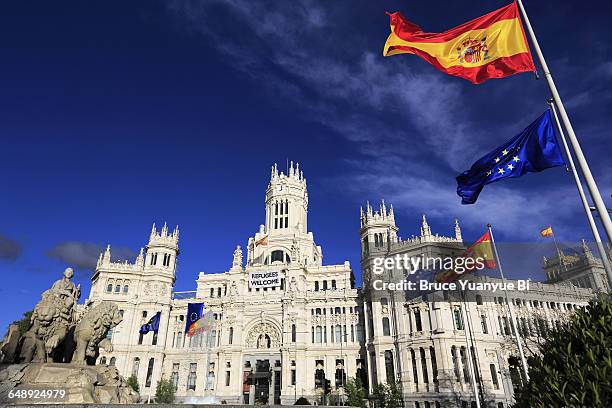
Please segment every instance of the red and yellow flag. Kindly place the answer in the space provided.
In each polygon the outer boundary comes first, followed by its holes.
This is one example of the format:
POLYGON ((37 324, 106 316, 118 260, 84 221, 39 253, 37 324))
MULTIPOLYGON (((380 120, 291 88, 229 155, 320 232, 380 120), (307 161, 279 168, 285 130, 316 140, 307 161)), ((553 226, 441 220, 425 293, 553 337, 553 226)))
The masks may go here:
POLYGON ((478 261, 480 268, 478 266, 471 268, 466 267, 464 272, 460 274, 452 270, 448 270, 441 273, 435 278, 437 282, 445 283, 454 282, 461 276, 472 272, 476 269, 492 269, 496 268, 496 264, 492 249, 490 235, 488 231, 469 247, 461 256, 461 258, 471 258, 478 261))
POLYGON ((268 245, 268 235, 267 235, 262 238, 256 241, 255 243, 255 247, 260 246, 264 246, 268 245))
POLYGON ((450 75, 462 77, 475 84, 479 84, 491 78, 501 78, 522 72, 534 72, 535 68, 519 15, 517 5, 513 3, 442 33, 426 33, 417 25, 408 21, 398 12, 390 14, 391 33, 385 43, 383 55, 387 56, 405 53, 414 54, 422 58, 438 69, 450 75))
POLYGON ((552 228, 552 226, 548 226, 540 231, 540 235, 543 237, 553 236, 554 234, 552 228))

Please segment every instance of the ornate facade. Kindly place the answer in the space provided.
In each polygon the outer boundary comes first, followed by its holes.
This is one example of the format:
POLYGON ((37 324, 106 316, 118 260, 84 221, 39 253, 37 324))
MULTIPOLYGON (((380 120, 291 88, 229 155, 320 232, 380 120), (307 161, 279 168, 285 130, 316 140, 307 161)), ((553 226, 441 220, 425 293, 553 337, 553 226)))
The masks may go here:
MULTIPOLYGON (((436 293, 414 299, 402 292, 376 291, 371 288, 373 259, 396 254, 458 256, 465 248, 457 221, 452 238, 434 234, 423 215, 420 235, 401 240, 393 209, 383 202, 377 212, 369 205, 361 211, 362 289, 355 288, 351 264, 323 265, 323 252, 308 229, 308 195, 304 176, 297 165, 291 164, 286 175, 273 166, 265 198, 265 222, 246 243, 246 251, 237 245, 227 272, 199 275, 195 292, 173 292, 180 230, 153 227, 148 242, 133 264, 112 262, 110 247, 100 256, 88 301, 110 300, 118 304, 124 321, 111 332, 112 352, 100 354, 99 363, 114 364, 124 376, 137 376, 142 397, 154 396, 156 383, 162 376, 174 383, 178 401, 205 402, 292 404, 301 396, 320 403, 326 381, 330 381, 332 401, 341 397, 348 377, 359 377, 367 387, 379 382, 396 381, 408 407, 461 406, 474 400, 469 376, 476 374, 481 395, 492 404, 505 407, 512 397, 513 384, 521 379, 513 363, 516 352, 509 330, 509 319, 501 295, 471 294, 468 302, 459 301, 448 294, 436 293), (187 304, 204 301, 209 330, 192 337, 185 336, 187 304), (254 274, 274 271, 281 276, 278 286, 256 288, 250 281, 254 274), (158 312, 162 312, 158 333, 139 334, 139 328, 158 312), (466 325, 472 327, 473 342, 466 343, 466 325), (468 351, 473 343, 472 361, 468 351)), ((532 290, 512 299, 527 348, 531 350, 553 325, 561 324, 574 309, 587 303, 594 291, 567 284, 532 284, 532 290)))

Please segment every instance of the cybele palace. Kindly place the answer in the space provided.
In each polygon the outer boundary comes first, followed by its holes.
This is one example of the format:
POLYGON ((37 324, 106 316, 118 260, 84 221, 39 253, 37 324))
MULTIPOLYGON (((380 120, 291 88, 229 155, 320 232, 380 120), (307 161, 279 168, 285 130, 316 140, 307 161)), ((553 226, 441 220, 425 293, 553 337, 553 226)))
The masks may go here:
MULTIPOLYGON (((468 302, 437 293, 414 298, 402 292, 374 291, 371 286, 373 258, 395 254, 460 255, 465 248, 457 221, 450 237, 434 234, 423 215, 419 234, 402 241, 392 208, 382 203, 376 211, 368 204, 355 228, 355 239, 361 238, 363 287, 356 288, 351 264, 324 265, 323 251, 308 228, 308 191, 303 172, 292 163, 285 175, 273 165, 265 196, 265 223, 228 258, 228 271, 198 275, 196 291, 185 293, 173 292, 179 245, 179 229, 153 228, 147 244, 133 263, 111 261, 110 246, 100 257, 93 278, 88 303, 104 300, 116 302, 124 319, 109 335, 114 350, 100 354, 98 363, 115 365, 124 377, 137 376, 142 398, 154 397, 157 381, 163 377, 173 382, 177 401, 210 401, 247 404, 292 404, 301 397, 320 405, 327 383, 332 387, 326 403, 341 402, 348 378, 359 377, 370 392, 375 383, 397 382, 406 407, 471 406, 474 402, 472 375, 478 385, 478 393, 488 406, 505 407, 512 401, 513 388, 523 380, 517 365, 517 349, 511 333, 509 314, 501 293, 468 295, 468 302), (185 322, 188 304, 203 302, 209 324, 207 331, 193 336, 185 336, 185 322), (139 328, 158 312, 162 312, 158 333, 139 334, 139 328), (279 277, 276 284, 255 287, 253 277, 275 271, 279 277), (468 342, 467 329, 472 333, 468 342)), ((532 283, 529 292, 511 292, 512 303, 527 352, 533 351, 551 328, 564 322, 575 309, 586 304, 599 291, 606 290, 601 263, 585 245, 583 254, 545 261, 550 283, 532 283)))

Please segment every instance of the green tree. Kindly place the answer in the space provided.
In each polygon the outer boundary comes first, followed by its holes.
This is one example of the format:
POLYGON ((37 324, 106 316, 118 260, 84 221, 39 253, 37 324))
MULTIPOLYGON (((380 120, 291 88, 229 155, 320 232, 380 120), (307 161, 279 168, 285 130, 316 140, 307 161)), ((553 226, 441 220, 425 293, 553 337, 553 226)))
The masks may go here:
POLYGON ((31 318, 33 311, 29 311, 24 313, 22 319, 14 321, 13 322, 12 324, 14 324, 18 326, 20 334, 22 335, 29 330, 29 329, 31 325, 31 318))
POLYGON ((345 388, 347 395, 347 399, 346 404, 353 407, 357 407, 366 408, 366 401, 365 403, 366 395, 366 391, 360 379, 358 378, 351 378, 346 382, 345 388))
POLYGON ((136 376, 132 375, 127 380, 127 385, 131 387, 134 391, 139 392, 139 384, 136 376))
POLYGON ((376 384, 373 388, 372 394, 372 398, 374 402, 375 407, 380 408, 397 408, 402 406, 402 396, 396 383, 390 382, 386 384, 380 383, 376 384))
POLYGON ((294 405, 311 405, 309 401, 305 398, 303 397, 301 397, 297 399, 294 405))
POLYGON ((568 324, 550 333, 540 349, 542 354, 531 359, 529 370, 530 381, 516 391, 514 408, 573 407, 579 406, 598 407, 612 407, 612 303, 609 297, 590 302, 587 307, 576 312, 568 324))
POLYGON ((170 381, 163 378, 161 378, 157 384, 155 396, 155 403, 174 403, 174 387, 170 381))

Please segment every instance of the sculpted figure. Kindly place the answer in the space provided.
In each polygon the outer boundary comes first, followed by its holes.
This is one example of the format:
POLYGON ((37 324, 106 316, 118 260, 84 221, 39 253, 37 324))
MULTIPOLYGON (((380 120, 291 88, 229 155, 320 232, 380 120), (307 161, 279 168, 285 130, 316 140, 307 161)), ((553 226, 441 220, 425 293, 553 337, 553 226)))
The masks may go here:
POLYGON ((55 282, 51 288, 43 293, 40 301, 35 307, 31 317, 31 326, 21 339, 21 345, 20 360, 24 362, 46 362, 64 339, 70 327, 74 322, 74 311, 76 303, 80 296, 80 286, 76 286, 71 280, 74 274, 72 268, 67 268, 61 279, 55 282))
POLYGON ((239 244, 235 250, 233 254, 233 258, 232 267, 235 268, 242 268, 243 260, 243 253, 241 248, 239 244))
POLYGON ((74 340, 76 347, 71 361, 75 364, 87 365, 87 357, 94 359, 99 355, 99 348, 103 348, 107 352, 112 352, 112 346, 110 341, 106 337, 110 329, 116 326, 123 320, 116 304, 108 302, 101 302, 87 311, 76 326, 74 336, 74 340))

